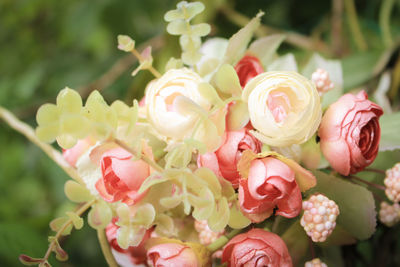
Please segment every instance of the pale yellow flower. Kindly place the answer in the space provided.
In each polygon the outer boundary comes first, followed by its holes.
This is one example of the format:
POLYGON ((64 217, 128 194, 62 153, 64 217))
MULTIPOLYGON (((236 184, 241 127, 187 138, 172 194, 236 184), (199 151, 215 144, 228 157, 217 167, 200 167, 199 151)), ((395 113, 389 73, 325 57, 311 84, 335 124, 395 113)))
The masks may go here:
POLYGON ((146 91, 146 103, 147 117, 149 121, 159 134, 175 139, 179 140, 183 139, 191 134, 196 122, 199 118, 202 111, 208 111, 211 105, 208 100, 202 97, 198 90, 198 85, 204 81, 198 74, 186 68, 180 69, 172 69, 168 71, 160 78, 150 83, 146 91), (179 103, 184 103, 181 105, 177 105, 177 98, 180 98, 179 103))
POLYGON ((266 144, 278 147, 304 143, 315 133, 320 123, 322 114, 319 94, 312 82, 296 72, 286 71, 274 71, 260 74, 248 82, 245 87, 242 96, 243 100, 247 102, 251 122, 256 131, 253 131, 254 136, 266 144))

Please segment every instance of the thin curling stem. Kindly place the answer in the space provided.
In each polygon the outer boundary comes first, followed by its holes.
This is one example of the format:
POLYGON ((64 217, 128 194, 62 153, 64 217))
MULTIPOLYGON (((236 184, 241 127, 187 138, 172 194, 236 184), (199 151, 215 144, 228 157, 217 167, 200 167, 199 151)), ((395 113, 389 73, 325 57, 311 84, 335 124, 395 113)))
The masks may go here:
POLYGON ((208 250, 212 252, 212 253, 218 250, 228 243, 230 239, 231 239, 238 234, 242 232, 243 229, 233 229, 229 234, 221 236, 211 244, 207 246, 208 250))
POLYGON ((365 169, 364 170, 364 171, 377 173, 378 174, 386 175, 386 172, 383 170, 372 168, 367 168, 365 169))
POLYGON ((360 28, 360 27, 356 10, 354 2, 354 0, 345 0, 344 3, 350 29, 351 32, 358 50, 362 51, 366 51, 367 49, 367 44, 360 28))
POLYGON ((381 190, 385 191, 386 188, 382 185, 380 185, 366 181, 356 176, 351 175, 347 177, 349 177, 349 178, 365 184, 369 186, 371 186, 381 190))
POLYGON ((141 159, 144 161, 156 170, 156 171, 161 172, 164 170, 161 166, 151 159, 142 153, 142 155, 139 155, 139 153, 133 149, 128 145, 122 141, 116 139, 115 142, 117 144, 129 152, 136 157, 141 159))
POLYGON ((36 135, 33 129, 27 124, 21 121, 12 113, 6 109, 0 106, 0 117, 12 128, 23 135, 29 140, 36 145, 42 150, 55 162, 73 179, 82 184, 84 183, 78 174, 76 169, 68 164, 60 152, 56 150, 50 145, 39 140, 36 135))
MULTIPOLYGON (((72 219, 69 219, 63 224, 56 234, 54 238, 54 241, 51 242, 45 255, 43 258, 44 261, 47 261, 50 256, 52 251, 53 251, 53 248, 58 240, 61 236, 64 231, 71 225, 73 224, 72 219)), ((95 199, 88 202, 87 202, 82 206, 74 213, 79 216, 80 216, 93 205, 94 205, 96 201, 95 199)))
POLYGON ((103 254, 109 267, 118 267, 118 265, 111 251, 104 229, 100 230, 101 229, 97 230, 97 234, 98 238, 101 248, 103 254))
MULTIPOLYGON (((141 64, 144 60, 144 59, 139 52, 135 49, 134 49, 131 51, 132 53, 139 61, 141 64)), ((151 64, 148 68, 149 71, 157 78, 161 77, 161 75, 151 64)))
POLYGON ((388 47, 392 46, 393 42, 391 34, 390 25, 390 17, 394 4, 395 0, 383 0, 380 10, 379 15, 379 23, 382 33, 385 46, 388 47))

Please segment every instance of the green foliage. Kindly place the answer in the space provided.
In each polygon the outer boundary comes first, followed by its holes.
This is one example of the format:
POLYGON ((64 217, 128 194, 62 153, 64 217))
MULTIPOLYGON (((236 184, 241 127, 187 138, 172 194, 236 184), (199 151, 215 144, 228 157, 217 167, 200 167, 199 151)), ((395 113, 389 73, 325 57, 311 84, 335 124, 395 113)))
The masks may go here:
POLYGON ((326 174, 320 171, 313 171, 317 179, 317 185, 306 193, 311 194, 318 192, 321 192, 338 205, 340 213, 337 219, 337 225, 340 225, 342 228, 355 237, 360 240, 368 239, 375 232, 376 224, 376 212, 374 199, 372 193, 363 187, 349 182, 335 176, 326 174))
POLYGON ((379 150, 382 151, 400 149, 400 136, 398 132, 400 128, 400 112, 395 112, 397 113, 388 114, 384 114, 379 120, 381 128, 381 138, 379 150))

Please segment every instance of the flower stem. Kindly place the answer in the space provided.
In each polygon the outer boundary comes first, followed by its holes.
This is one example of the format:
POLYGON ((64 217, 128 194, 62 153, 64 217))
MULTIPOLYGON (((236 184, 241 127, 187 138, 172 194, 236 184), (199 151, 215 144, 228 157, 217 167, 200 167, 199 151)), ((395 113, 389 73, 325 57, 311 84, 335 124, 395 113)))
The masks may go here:
POLYGON ((118 265, 112 253, 108 242, 106 236, 104 229, 102 230, 97 230, 97 234, 98 238, 101 248, 103 254, 109 267, 118 267, 118 265))
MULTIPOLYGON (((53 248, 58 240, 61 236, 64 231, 73 223, 72 219, 69 219, 63 224, 57 232, 54 238, 54 241, 51 242, 45 255, 43 258, 44 261, 47 261, 50 255, 53 250, 53 248)), ((96 200, 95 199, 88 202, 87 202, 78 209, 75 213, 76 215, 80 216, 96 202, 96 200)))
POLYGON ((354 0, 345 0, 344 3, 345 9, 347 16, 349 24, 350 30, 354 39, 355 43, 357 47, 360 51, 366 51, 367 49, 367 44, 360 28, 360 27, 356 10, 354 2, 354 0))
POLYGON ((78 173, 76 169, 68 164, 60 152, 56 150, 50 145, 39 140, 36 135, 33 129, 27 124, 19 120, 16 116, 6 109, 0 106, 0 117, 12 128, 23 135, 29 140, 36 145, 42 150, 55 162, 72 178, 83 185, 83 182, 78 173))
POLYGON ((274 222, 272 226, 272 231, 273 233, 277 233, 277 232, 279 225, 280 222, 282 218, 282 216, 276 216, 274 222))
POLYGON ((381 28, 384 43, 386 47, 390 47, 393 43, 390 27, 390 17, 395 1, 393 0, 383 0, 380 10, 379 15, 379 24, 381 28))
MULTIPOLYGON (((322 52, 327 54, 331 54, 331 50, 329 48, 327 44, 320 40, 314 40, 304 35, 297 33, 274 28, 269 26, 264 25, 260 25, 259 30, 254 33, 259 37, 264 37, 266 34, 279 33, 287 35, 285 41, 290 44, 300 48, 312 51, 322 52)), ((225 5, 220 8, 221 12, 233 23, 241 27, 243 27, 251 20, 245 16, 226 5, 225 5)))
POLYGON ((309 237, 308 236, 309 245, 312 258, 312 259, 316 258, 316 255, 313 242, 311 238, 309 237))
MULTIPOLYGON (((132 53, 139 61, 141 64, 144 60, 144 59, 140 53, 135 49, 134 49, 131 51, 132 53)), ((161 77, 161 75, 151 64, 148 68, 149 71, 157 78, 161 77)))
POLYGON ((115 138, 115 143, 119 145, 126 150, 132 154, 136 157, 141 159, 151 166, 152 167, 157 171, 161 172, 165 170, 161 167, 161 166, 144 154, 142 152, 142 155, 139 155, 139 153, 133 149, 128 145, 124 142, 120 140, 116 139, 115 138))
POLYGON ((364 171, 377 173, 380 174, 386 175, 386 172, 383 170, 372 168, 367 168, 365 169, 364 170, 364 171))
POLYGON ((374 187, 381 190, 385 191, 386 188, 382 185, 380 185, 366 181, 356 176, 351 175, 349 176, 348 177, 348 178, 358 181, 367 185, 370 186, 374 187))
POLYGON ((228 243, 230 239, 231 239, 242 231, 244 229, 233 229, 229 234, 222 236, 216 240, 211 244, 207 246, 208 250, 210 250, 212 253, 218 250, 228 243))

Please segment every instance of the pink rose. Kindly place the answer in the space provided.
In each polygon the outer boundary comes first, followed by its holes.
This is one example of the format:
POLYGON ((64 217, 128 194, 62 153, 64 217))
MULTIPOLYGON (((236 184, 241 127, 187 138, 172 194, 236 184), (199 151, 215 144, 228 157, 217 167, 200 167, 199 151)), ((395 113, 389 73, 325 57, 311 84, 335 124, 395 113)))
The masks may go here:
POLYGON ((241 179, 239 189, 239 201, 240 207, 245 216, 249 218, 253 222, 260 222, 271 216, 277 206, 276 214, 289 218, 295 217, 300 213, 302 206, 302 198, 300 189, 295 180, 295 172, 287 165, 281 161, 273 157, 267 157, 265 158, 252 160, 247 179, 241 179))
POLYGON ((132 154, 125 150, 119 147, 115 147, 103 153, 100 160, 102 176, 96 183, 96 188, 102 198, 108 202, 114 202, 121 201, 129 205, 136 203, 144 196, 144 193, 138 194, 140 187, 143 182, 150 174, 150 166, 142 160, 132 160, 132 154))
POLYGON ((322 151, 332 168, 343 175, 347 175, 356 173, 362 170, 373 162, 377 155, 379 147, 380 135, 379 117, 383 114, 382 108, 378 105, 368 100, 368 97, 365 91, 361 91, 357 95, 349 94, 343 95, 338 101, 331 105, 324 115, 320 126, 319 133, 322 151))
POLYGON ((292 261, 285 243, 278 235, 258 228, 254 228, 246 233, 240 234, 236 236, 227 243, 223 249, 222 260, 223 263, 227 262, 229 267, 254 266, 288 267, 292 266, 292 261))
POLYGON ((128 258, 130 263, 135 265, 140 264, 146 263, 146 256, 147 252, 145 248, 145 243, 150 237, 152 229, 148 229, 145 234, 142 240, 138 246, 131 246, 127 249, 123 249, 119 246, 116 238, 117 234, 117 230, 120 228, 114 223, 117 221, 117 218, 113 218, 112 222, 106 227, 106 236, 111 248, 115 251, 113 255, 118 255, 115 257, 117 261, 121 266, 128 258))
POLYGON ((235 69, 239 78, 240 83, 243 88, 246 85, 248 81, 259 74, 264 72, 263 66, 262 65, 258 58, 247 54, 236 64, 235 69))
POLYGON ((197 163, 199 167, 206 167, 212 170, 216 175, 224 178, 232 183, 235 188, 237 188, 239 183, 239 178, 240 176, 237 170, 237 164, 239 161, 244 150, 250 150, 258 154, 261 150, 261 144, 256 138, 251 135, 247 129, 243 129, 239 131, 232 131, 226 132, 225 139, 224 143, 214 152, 210 152, 199 156, 197 163))
POLYGON ((81 156, 92 146, 95 145, 95 141, 89 137, 78 141, 76 145, 69 149, 67 149, 63 150, 63 156, 66 161, 72 166, 75 167, 76 163, 80 157, 81 156))
POLYGON ((195 253, 192 248, 183 244, 173 243, 165 243, 163 244, 155 245, 148 250, 147 255, 148 258, 154 267, 173 267, 177 266, 182 267, 196 267, 200 266, 200 265, 195 253))

